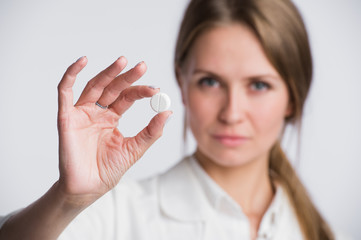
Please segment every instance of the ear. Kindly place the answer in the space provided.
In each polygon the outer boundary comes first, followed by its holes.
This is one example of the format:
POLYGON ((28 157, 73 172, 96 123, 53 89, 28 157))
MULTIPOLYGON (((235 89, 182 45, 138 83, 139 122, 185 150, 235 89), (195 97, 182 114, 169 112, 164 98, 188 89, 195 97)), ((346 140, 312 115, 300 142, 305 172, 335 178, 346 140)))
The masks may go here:
POLYGON ((185 95, 186 97, 185 86, 185 81, 184 76, 179 66, 176 66, 175 69, 176 73, 176 77, 179 88, 181 92, 182 101, 183 105, 186 105, 186 99, 185 95))
POLYGON ((291 118, 293 116, 294 112, 294 104, 290 101, 288 104, 287 109, 286 107, 285 118, 287 119, 291 118))

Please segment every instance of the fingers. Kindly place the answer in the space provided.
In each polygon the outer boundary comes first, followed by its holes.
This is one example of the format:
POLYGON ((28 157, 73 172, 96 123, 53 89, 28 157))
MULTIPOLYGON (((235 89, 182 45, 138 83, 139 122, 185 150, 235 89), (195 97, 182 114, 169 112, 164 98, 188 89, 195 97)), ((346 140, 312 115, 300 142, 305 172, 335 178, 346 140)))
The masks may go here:
POLYGON ((146 70, 146 66, 144 62, 139 63, 135 67, 124 73, 118 76, 117 75, 125 68, 126 64, 126 59, 123 57, 121 57, 106 69, 95 77, 94 79, 90 80, 85 88, 78 101, 76 105, 79 105, 87 103, 93 103, 97 102, 103 106, 108 106, 117 99, 122 91, 127 88, 144 74, 146 70))
POLYGON ((65 73, 64 74, 58 86, 58 105, 59 111, 66 111, 71 107, 73 107, 73 93, 72 88, 76 79, 77 74, 86 66, 87 62, 87 58, 85 57, 80 57, 76 62, 69 66, 65 73))
POLYGON ((128 150, 132 151, 137 150, 138 158, 140 158, 144 153, 162 134, 164 126, 168 118, 172 115, 172 111, 166 111, 160 113, 153 117, 147 127, 146 127, 134 137, 130 138, 127 138, 128 143, 126 145, 132 148, 128 150))
MULTIPOLYGON (((145 86, 129 87, 129 86, 141 77, 146 72, 146 66, 144 62, 141 62, 125 73, 118 76, 119 73, 125 68, 127 61, 124 57, 120 57, 112 64, 87 83, 78 101, 75 105, 81 105, 87 103, 93 103, 98 102, 102 106, 107 106, 111 104, 111 109, 119 115, 122 115, 136 100, 147 97, 151 97, 160 90, 145 86)), ((72 86, 73 86, 77 75, 85 66, 87 62, 86 57, 82 57, 68 68, 58 87, 59 91, 59 110, 65 110, 66 108, 73 107, 73 99, 72 86)))
POLYGON ((144 98, 151 97, 157 93, 159 92, 159 88, 156 88, 148 86, 131 86, 122 91, 120 95, 117 100, 110 105, 110 108, 120 116, 127 110, 130 108, 135 101, 144 98))
POLYGON ((104 90, 102 94, 98 100, 96 101, 103 106, 107 106, 113 103, 119 96, 121 92, 143 76, 146 71, 146 66, 144 62, 140 62, 133 68, 123 74, 122 74, 113 80, 104 90))
POLYGON ((114 80, 119 73, 125 68, 127 64, 127 59, 126 61, 125 57, 120 57, 113 63, 108 67, 88 82, 77 102, 76 105, 81 105, 87 103, 94 103, 99 99, 102 94, 104 89, 110 82, 114 80))

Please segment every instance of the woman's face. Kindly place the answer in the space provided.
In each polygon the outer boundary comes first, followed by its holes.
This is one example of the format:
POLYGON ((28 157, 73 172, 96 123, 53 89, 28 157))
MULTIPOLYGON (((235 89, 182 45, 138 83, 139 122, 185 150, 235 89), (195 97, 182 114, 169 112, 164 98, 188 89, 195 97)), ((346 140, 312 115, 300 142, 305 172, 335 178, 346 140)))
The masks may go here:
POLYGON ((288 91, 285 83, 268 60, 258 40, 252 31, 242 24, 233 24, 214 28, 204 33, 196 40, 191 49, 181 74, 180 80, 183 100, 187 113, 189 125, 197 142, 197 151, 213 163, 226 167, 239 166, 258 160, 267 160, 271 148, 281 133, 285 118, 290 112, 288 91))

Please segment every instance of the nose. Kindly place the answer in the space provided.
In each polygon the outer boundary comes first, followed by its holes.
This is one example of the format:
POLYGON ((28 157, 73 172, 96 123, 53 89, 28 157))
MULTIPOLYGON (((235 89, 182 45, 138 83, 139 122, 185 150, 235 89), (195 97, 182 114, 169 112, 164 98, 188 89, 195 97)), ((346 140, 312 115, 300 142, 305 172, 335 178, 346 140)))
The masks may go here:
POLYGON ((224 102, 222 108, 220 109, 219 118, 222 123, 230 125, 236 124, 241 122, 244 121, 245 115, 246 110, 247 100, 243 93, 238 89, 232 88, 234 89, 228 89, 228 91, 226 91, 224 102))

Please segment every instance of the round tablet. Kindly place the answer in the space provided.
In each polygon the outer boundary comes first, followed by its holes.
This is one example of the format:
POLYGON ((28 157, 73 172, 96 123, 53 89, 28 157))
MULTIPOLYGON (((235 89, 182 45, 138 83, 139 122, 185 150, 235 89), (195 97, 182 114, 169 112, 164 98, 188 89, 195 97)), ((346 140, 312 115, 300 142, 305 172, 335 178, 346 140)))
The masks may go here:
POLYGON ((164 93, 157 93, 151 98, 150 103, 150 104, 152 108, 155 112, 161 112, 165 111, 170 107, 171 103, 169 96, 164 93))

